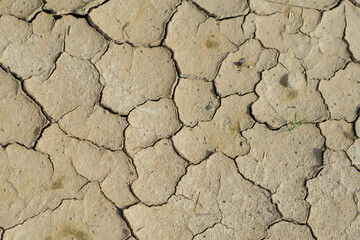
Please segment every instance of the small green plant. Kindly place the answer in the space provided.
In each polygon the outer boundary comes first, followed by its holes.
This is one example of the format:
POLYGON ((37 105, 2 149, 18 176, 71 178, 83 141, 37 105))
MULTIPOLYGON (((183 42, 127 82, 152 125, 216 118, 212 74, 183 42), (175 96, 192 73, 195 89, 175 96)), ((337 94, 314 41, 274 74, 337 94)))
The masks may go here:
POLYGON ((295 107, 294 121, 290 123, 286 126, 287 130, 290 132, 296 128, 300 126, 306 121, 307 117, 306 117, 303 119, 297 122, 296 120, 297 116, 297 103, 295 107))

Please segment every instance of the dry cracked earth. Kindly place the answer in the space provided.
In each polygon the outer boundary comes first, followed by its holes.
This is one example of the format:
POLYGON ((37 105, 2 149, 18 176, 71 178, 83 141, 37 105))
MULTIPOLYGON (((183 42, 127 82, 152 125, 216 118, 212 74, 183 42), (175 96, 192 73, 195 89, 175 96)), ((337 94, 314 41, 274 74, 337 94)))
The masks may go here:
POLYGON ((293 240, 356 240, 360 239, 360 21, 360 0, 354 0, 110 0, 0 0, 0 240, 112 239, 129 240, 293 240), (306 119, 290 132, 287 128, 296 114, 297 121, 306 119))

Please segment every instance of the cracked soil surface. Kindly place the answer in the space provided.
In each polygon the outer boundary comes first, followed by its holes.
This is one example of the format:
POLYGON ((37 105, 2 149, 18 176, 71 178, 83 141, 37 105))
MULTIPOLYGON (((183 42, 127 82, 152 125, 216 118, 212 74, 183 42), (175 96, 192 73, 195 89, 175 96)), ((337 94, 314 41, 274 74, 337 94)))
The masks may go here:
POLYGON ((0 240, 236 240, 360 240, 360 0, 352 0, 45 0, 0 0, 0 240), (290 131, 295 116, 296 122, 303 121, 290 131))

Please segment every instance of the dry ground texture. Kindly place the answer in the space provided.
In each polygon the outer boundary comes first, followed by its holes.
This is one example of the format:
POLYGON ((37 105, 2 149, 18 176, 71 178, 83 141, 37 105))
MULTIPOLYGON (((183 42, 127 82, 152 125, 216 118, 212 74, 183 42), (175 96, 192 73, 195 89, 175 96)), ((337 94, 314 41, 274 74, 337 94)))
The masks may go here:
POLYGON ((360 0, 55 0, 0 0, 0 240, 113 240, 293 240, 360 240, 360 0))

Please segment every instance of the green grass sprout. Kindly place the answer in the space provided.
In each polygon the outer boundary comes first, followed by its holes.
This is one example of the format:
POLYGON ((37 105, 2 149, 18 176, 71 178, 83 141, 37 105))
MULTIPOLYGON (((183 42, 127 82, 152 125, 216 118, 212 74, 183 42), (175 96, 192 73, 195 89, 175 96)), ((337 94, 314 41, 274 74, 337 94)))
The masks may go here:
POLYGON ((290 132, 296 128, 302 125, 307 119, 307 117, 306 117, 303 119, 297 122, 296 120, 297 116, 297 103, 295 107, 294 121, 290 123, 286 126, 287 130, 290 132))

